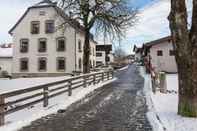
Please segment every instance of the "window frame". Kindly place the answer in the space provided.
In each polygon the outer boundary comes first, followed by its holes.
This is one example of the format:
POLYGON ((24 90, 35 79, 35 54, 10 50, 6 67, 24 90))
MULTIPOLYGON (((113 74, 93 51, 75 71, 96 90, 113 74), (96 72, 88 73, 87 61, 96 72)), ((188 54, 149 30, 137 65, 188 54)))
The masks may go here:
POLYGON ((81 40, 78 40, 78 52, 82 52, 82 44, 81 40))
POLYGON ((47 38, 39 38, 38 41, 38 51, 39 53, 43 53, 47 52, 47 38), (45 49, 43 51, 41 48, 41 43, 39 42, 44 41, 45 41, 45 49))
POLYGON ((31 34, 39 34, 40 32, 40 21, 31 21, 31 34), (33 28, 34 26, 32 25, 37 24, 38 24, 38 31, 36 32, 34 32, 33 28))
POLYGON ((47 58, 45 57, 39 57, 38 60, 38 71, 41 72, 46 72, 47 70, 47 58), (40 67, 41 67, 40 61, 43 60, 45 61, 45 69, 41 69, 40 67))
POLYGON ((169 56, 175 56, 175 50, 169 50, 169 56))
POLYGON ((157 56, 163 56, 163 51, 161 50, 157 50, 157 56))
POLYGON ((22 58, 20 58, 20 71, 23 72, 28 72, 29 70, 29 59, 26 57, 22 58), (22 62, 25 61, 27 62, 27 69, 22 69, 22 62))
POLYGON ((62 72, 66 71, 66 58, 64 57, 57 57, 56 60, 56 68, 58 72, 62 72), (59 66, 59 62, 60 60, 64 60, 64 69, 60 69, 59 66))
POLYGON ((51 34, 55 32, 55 21, 53 20, 46 20, 45 23, 45 33, 47 34, 51 34), (52 22, 53 26, 53 31, 49 31, 47 24, 51 24, 52 22))
POLYGON ((29 49, 29 39, 23 38, 24 39, 20 39, 20 53, 28 53, 29 49), (25 41, 27 42, 27 48, 25 49, 21 48, 23 47, 22 44, 23 46, 22 42, 25 41))
POLYGON ((60 37, 56 38, 56 51, 58 52, 62 52, 66 51, 66 38, 64 37, 60 37), (63 40, 62 39, 64 40, 64 49, 60 49, 59 46, 59 40, 63 40))
POLYGON ((96 57, 102 57, 103 55, 103 53, 99 52, 97 52, 96 55, 96 57), (102 55, 97 55, 100 54, 102 55))

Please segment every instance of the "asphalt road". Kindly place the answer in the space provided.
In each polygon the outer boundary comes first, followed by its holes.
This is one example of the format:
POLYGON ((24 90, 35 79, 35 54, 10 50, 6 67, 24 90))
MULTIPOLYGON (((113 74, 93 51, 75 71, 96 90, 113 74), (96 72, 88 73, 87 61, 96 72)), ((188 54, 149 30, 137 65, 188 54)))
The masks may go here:
POLYGON ((146 117, 147 108, 145 99, 142 91, 144 84, 144 79, 140 76, 136 66, 131 64, 127 70, 119 71, 115 74, 118 80, 99 89, 90 94, 82 100, 72 105, 66 110, 59 111, 59 113, 50 115, 40 119, 33 122, 28 126, 21 129, 20 131, 153 131, 146 117))

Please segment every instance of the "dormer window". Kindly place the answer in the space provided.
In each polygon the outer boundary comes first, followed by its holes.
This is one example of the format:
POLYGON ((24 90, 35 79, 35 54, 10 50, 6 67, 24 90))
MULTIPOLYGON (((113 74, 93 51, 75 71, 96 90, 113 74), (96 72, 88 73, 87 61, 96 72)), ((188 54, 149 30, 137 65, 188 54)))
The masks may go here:
POLYGON ((54 33, 55 29, 54 22, 54 20, 47 20, 45 23, 45 33, 48 33, 46 34, 50 33, 54 33))
POLYGON ((38 21, 32 21, 31 24, 31 33, 34 34, 39 34, 40 28, 40 22, 38 21))

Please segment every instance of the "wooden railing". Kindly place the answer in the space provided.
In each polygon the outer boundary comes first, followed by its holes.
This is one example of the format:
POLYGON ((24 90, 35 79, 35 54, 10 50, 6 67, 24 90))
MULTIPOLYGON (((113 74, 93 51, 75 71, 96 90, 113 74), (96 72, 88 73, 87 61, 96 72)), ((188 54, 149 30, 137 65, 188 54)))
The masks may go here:
POLYGON ((13 91, 6 93, 0 94, 0 125, 4 125, 5 119, 5 115, 7 115, 23 109, 34 105, 38 103, 43 102, 43 107, 47 107, 49 103, 49 99, 67 92, 68 96, 72 96, 72 91, 77 88, 82 87, 86 88, 88 85, 92 84, 94 85, 102 81, 106 81, 112 79, 113 77, 113 71, 105 71, 107 72, 102 72, 87 74, 74 77, 63 80, 45 84, 37 86, 19 90, 13 91))

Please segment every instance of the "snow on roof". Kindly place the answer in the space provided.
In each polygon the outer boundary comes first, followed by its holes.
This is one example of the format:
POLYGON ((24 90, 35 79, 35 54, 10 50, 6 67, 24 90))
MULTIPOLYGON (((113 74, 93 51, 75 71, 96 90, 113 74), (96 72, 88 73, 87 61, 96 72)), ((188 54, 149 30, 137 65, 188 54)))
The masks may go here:
POLYGON ((13 48, 1 48, 0 46, 0 57, 12 57, 13 55, 13 48))

